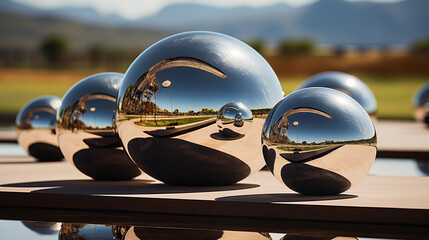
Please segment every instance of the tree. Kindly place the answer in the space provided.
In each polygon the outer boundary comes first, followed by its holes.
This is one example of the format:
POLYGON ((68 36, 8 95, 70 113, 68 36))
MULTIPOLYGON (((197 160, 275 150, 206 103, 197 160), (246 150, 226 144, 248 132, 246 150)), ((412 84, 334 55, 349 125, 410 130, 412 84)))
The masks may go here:
POLYGON ((66 38, 62 36, 57 34, 54 34, 47 37, 41 42, 40 49, 45 56, 46 59, 49 63, 54 64, 59 64, 63 58, 65 53, 67 52, 69 46, 68 42, 66 38))
POLYGON ((427 38, 422 38, 417 40, 413 42, 411 46, 411 50, 416 53, 429 53, 429 37, 425 37, 427 38))
POLYGON ((281 53, 281 54, 292 55, 308 55, 313 53, 315 48, 315 45, 313 41, 309 39, 286 39, 280 42, 279 49, 281 53))
POLYGON ((255 50, 262 55, 266 52, 265 51, 266 44, 263 39, 254 39, 256 40, 251 40, 246 42, 247 44, 255 50))

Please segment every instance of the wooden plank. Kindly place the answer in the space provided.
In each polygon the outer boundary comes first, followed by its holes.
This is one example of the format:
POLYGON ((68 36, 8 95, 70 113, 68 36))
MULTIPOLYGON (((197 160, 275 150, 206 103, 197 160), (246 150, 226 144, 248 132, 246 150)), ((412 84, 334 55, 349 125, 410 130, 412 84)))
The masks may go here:
POLYGON ((45 163, 24 163, 13 164, 11 159, 0 161, 0 207, 16 207, 56 209, 67 209, 71 211, 94 211, 121 212, 145 214, 164 214, 232 218, 275 219, 279 221, 305 221, 395 225, 429 228, 429 177, 391 177, 369 176, 358 186, 338 196, 304 196, 294 193, 281 184, 267 171, 262 171, 232 186, 214 187, 178 187, 165 185, 144 174, 133 181, 110 182, 91 180, 80 173, 67 162, 45 163))

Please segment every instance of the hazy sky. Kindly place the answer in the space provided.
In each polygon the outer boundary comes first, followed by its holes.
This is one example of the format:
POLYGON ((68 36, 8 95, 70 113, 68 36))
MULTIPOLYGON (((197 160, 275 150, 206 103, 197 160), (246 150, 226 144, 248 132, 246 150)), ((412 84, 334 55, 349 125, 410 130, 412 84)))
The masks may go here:
MULTIPOLYGON (((293 6, 300 6, 314 2, 318 0, 253 0, 188 0, 123 0, 120 1, 116 0, 40 0, 36 1, 32 0, 12 0, 14 1, 46 9, 69 6, 74 7, 92 7, 98 10, 100 13, 105 14, 115 13, 127 19, 131 20, 154 14, 166 6, 171 4, 182 3, 196 3, 213 6, 222 7, 245 6, 250 6, 254 7, 270 5, 281 2, 287 3, 293 6)), ((402 0, 367 0, 374 2, 397 2, 402 0)), ((360 0, 346 0, 349 1, 362 1, 360 0)))

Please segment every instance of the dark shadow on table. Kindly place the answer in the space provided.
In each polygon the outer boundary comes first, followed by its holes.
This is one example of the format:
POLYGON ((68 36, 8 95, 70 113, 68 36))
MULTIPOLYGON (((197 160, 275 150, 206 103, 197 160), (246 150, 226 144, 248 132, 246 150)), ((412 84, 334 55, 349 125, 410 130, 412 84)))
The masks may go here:
POLYGON ((0 185, 0 187, 11 187, 15 188, 19 187, 26 188, 46 188, 42 189, 31 191, 37 193, 74 194, 86 195, 95 194, 111 194, 120 195, 143 194, 166 194, 189 193, 204 192, 227 191, 231 191, 247 189, 259 187, 257 184, 249 184, 239 183, 227 186, 209 186, 205 187, 197 186, 199 187, 183 186, 171 186, 161 183, 153 183, 153 180, 140 180, 118 181, 105 181, 83 180, 63 180, 59 181, 49 181, 31 182, 8 184, 0 185))
POLYGON ((215 199, 217 201, 231 201, 258 202, 262 203, 285 202, 294 202, 315 201, 319 201, 336 200, 356 198, 358 195, 346 194, 342 194, 331 196, 311 196, 303 195, 296 193, 280 193, 276 194, 265 194, 243 195, 223 197, 215 199))

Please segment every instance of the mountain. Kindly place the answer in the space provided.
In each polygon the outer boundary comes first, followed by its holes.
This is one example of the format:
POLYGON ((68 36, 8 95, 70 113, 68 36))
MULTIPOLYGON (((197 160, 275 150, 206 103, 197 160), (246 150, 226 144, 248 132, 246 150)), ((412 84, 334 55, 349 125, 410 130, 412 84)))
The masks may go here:
POLYGON ((149 46, 155 42, 171 34, 171 32, 149 29, 151 28, 124 28, 85 24, 69 20, 48 16, 39 16, 37 15, 31 16, 2 12, 0 15, 0 48, 13 49, 37 49, 41 43, 42 39, 51 34, 60 34, 67 38, 70 43, 72 50, 79 50, 87 48, 94 45, 98 45, 113 48, 141 50, 149 46))
POLYGON ((339 44, 408 44, 417 38, 429 35, 429 10, 429 0, 407 0, 399 2, 389 3, 363 2, 349 2, 342 0, 323 0, 302 7, 296 8, 281 4, 270 7, 260 8, 245 8, 241 7, 226 9, 222 9, 191 4, 170 5, 155 15, 138 20, 141 26, 154 26, 160 29, 202 30, 200 29, 222 32, 242 39, 263 38, 274 43, 286 37, 309 37, 320 43, 339 44))
POLYGON ((7 37, 0 38, 0 45, 15 35, 15 43, 26 40, 24 36, 41 35, 52 31, 63 32, 77 41, 81 45, 96 41, 104 41, 116 44, 139 44, 136 35, 153 40, 159 38, 150 36, 163 36, 167 33, 192 30, 205 30, 221 32, 244 40, 261 39, 274 43, 288 37, 306 37, 314 39, 317 43, 337 44, 356 44, 360 45, 373 44, 385 45, 389 44, 409 44, 417 38, 429 36, 429 0, 406 0, 392 3, 360 2, 350 2, 343 0, 322 0, 300 7, 294 7, 284 4, 276 4, 271 6, 254 8, 246 7, 219 8, 196 4, 173 4, 166 7, 154 15, 131 21, 114 14, 108 15, 103 15, 90 8, 60 8, 49 10, 42 10, 6 0, 0 2, 1 18, 7 22, 0 23, 0 34, 7 37), (18 24, 5 17, 5 15, 18 22, 18 24), (55 26, 54 22, 61 22, 60 26, 55 26), (33 28, 28 28, 27 23, 33 28))

